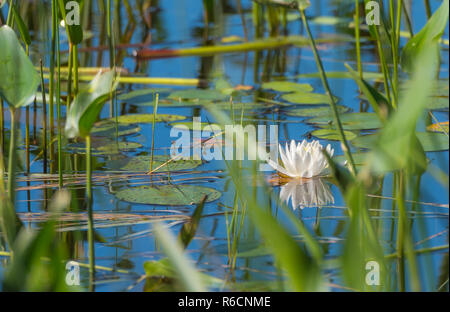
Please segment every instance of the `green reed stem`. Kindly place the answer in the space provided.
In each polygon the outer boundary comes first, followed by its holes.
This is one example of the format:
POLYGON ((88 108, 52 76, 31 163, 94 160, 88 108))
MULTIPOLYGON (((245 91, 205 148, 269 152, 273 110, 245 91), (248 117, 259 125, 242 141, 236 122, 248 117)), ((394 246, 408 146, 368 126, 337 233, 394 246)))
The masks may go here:
POLYGON ((429 0, 424 0, 425 7, 427 16, 427 20, 428 18, 429 20, 432 15, 432 13, 431 6, 429 0))
POLYGON ((360 7, 359 0, 355 0, 355 11, 356 11, 354 16, 355 30, 356 45, 357 61, 357 65, 359 74, 361 79, 363 79, 362 65, 361 58, 360 34, 360 21, 359 17, 360 11, 360 7))
POLYGON ((14 192, 15 184, 15 175, 16 159, 15 155, 16 143, 16 108, 10 108, 11 122, 10 145, 8 161, 8 173, 7 192, 13 206, 15 201, 15 190, 14 192))
POLYGON ((395 100, 392 98, 390 88, 390 75, 389 73, 387 64, 380 37, 379 31, 377 26, 375 26, 375 32, 377 44, 380 60, 383 76, 386 94, 388 99, 392 104, 393 107, 396 108, 395 100))
POLYGON ((9 5, 7 20, 7 23, 6 24, 11 27, 12 27, 13 23, 13 9, 12 11, 13 5, 14 5, 13 0, 10 0, 9 5))
POLYGON ((73 91, 74 95, 78 94, 79 85, 78 70, 78 64, 79 66, 78 57, 78 45, 73 45, 73 76, 74 74, 73 83, 74 89, 73 91))
POLYGON ((0 148, 3 153, 4 147, 4 103, 3 99, 0 99, 0 111, 1 109, 0 116, 0 148))
POLYGON ((91 139, 90 135, 85 137, 86 145, 86 184, 88 207, 87 205, 88 213, 88 241, 89 249, 88 253, 89 257, 89 285, 91 292, 93 289, 95 273, 95 260, 94 237, 94 227, 93 212, 92 183, 92 175, 91 144, 91 139))
POLYGON ((54 92, 55 88, 54 81, 55 55, 56 37, 56 33, 58 29, 58 17, 56 14, 56 5, 57 7, 56 0, 52 0, 52 23, 51 46, 50 66, 49 89, 49 119, 50 131, 53 135, 54 117, 54 92))
MULTIPOLYGON (((63 188, 63 183, 62 160, 62 138, 61 115, 61 72, 60 49, 60 39, 59 32, 57 29, 56 36, 57 46, 56 44, 57 51, 56 53, 57 71, 56 94, 57 108, 57 129, 58 151, 58 184, 60 189, 63 188)), ((56 19, 58 15, 58 7, 56 4, 56 0, 55 2, 54 13, 56 19)))
POLYGON ((26 112, 26 116, 25 143, 26 163, 26 171, 28 175, 30 172, 30 134, 29 111, 29 106, 27 106, 25 110, 26 112))
POLYGON ((321 79, 324 87, 330 99, 329 103, 333 113, 333 118, 339 134, 340 140, 342 144, 342 148, 348 162, 349 167, 352 174, 356 174, 356 169, 353 158, 350 151, 349 146, 344 133, 337 108, 335 100, 331 92, 323 65, 320 57, 313 37, 303 9, 299 9, 303 22, 305 28, 307 32, 309 39, 320 74, 321 79))
POLYGON ((43 104, 43 156, 43 173, 47 173, 47 106, 46 101, 44 84, 43 69, 42 58, 40 61, 41 85, 41 89, 43 104))
POLYGON ((153 160, 154 152, 155 134, 155 127, 156 123, 157 111, 159 100, 159 94, 157 93, 155 99, 155 95, 153 96, 154 102, 153 115, 153 119, 152 138, 151 156, 150 165, 150 173, 153 169, 153 160))
POLYGON ((72 83, 73 63, 73 57, 74 51, 73 44, 69 42, 69 50, 68 69, 67 88, 67 101, 66 99, 67 110, 69 109, 72 96, 72 83))

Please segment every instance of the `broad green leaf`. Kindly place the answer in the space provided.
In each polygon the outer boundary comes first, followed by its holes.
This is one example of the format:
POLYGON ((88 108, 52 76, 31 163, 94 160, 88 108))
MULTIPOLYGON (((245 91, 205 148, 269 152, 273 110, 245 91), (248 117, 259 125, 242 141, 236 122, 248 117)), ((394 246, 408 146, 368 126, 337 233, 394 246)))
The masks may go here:
POLYGON ((264 89, 270 89, 281 92, 309 92, 313 91, 313 87, 310 84, 306 83, 298 83, 287 81, 273 81, 269 82, 263 83, 261 87, 264 89))
POLYGON ((31 39, 29 34, 28 29, 20 15, 16 7, 16 5, 13 5, 12 8, 14 14, 14 18, 17 23, 17 26, 21 35, 21 37, 25 44, 29 46, 31 43, 31 39))
MULTIPOLYGON (((281 97, 285 100, 291 103, 298 104, 310 105, 317 104, 328 104, 330 100, 329 96, 325 94, 314 93, 304 92, 294 92, 296 93, 291 93, 285 94, 281 97)), ((335 97, 335 100, 337 100, 337 97, 335 97)))
POLYGON ((345 64, 350 73, 362 92, 368 100, 376 114, 377 114, 381 121, 385 121, 393 109, 385 97, 374 88, 357 74, 348 64, 345 64))
POLYGON ((174 274, 182 285, 182 289, 186 291, 192 291, 199 292, 206 291, 201 275, 195 268, 185 254, 183 248, 170 231, 164 225, 156 224, 154 226, 154 233, 157 240, 164 252, 168 256, 168 261, 175 274, 174 274))
MULTIPOLYGON (((153 169, 160 168, 155 171, 156 172, 177 171, 190 169, 194 169, 202 164, 202 160, 186 160, 182 159, 174 160, 170 161, 170 157, 162 155, 153 155, 153 169)), ((130 172, 146 172, 150 171, 150 164, 151 156, 135 156, 131 158, 129 158, 109 161, 107 164, 108 168, 122 170, 130 172)))
POLYGON ((130 202, 144 204, 177 206, 192 205, 199 204, 205 195, 207 196, 207 203, 216 200, 221 196, 220 192, 214 189, 195 185, 169 185, 149 186, 145 185, 142 186, 127 188, 119 190, 115 195, 118 199, 130 202))
POLYGON ((71 104, 67 116, 65 128, 65 133, 69 138, 80 137, 84 137, 88 136, 102 109, 104 104, 109 97, 111 92, 116 88, 117 84, 115 81, 115 71, 109 71, 103 74, 99 72, 90 84, 88 90, 80 92, 75 98, 71 104))
POLYGON ((40 84, 38 75, 32 63, 27 56, 19 42, 14 31, 9 26, 1 26, 0 31, 0 97, 4 99, 11 108, 16 108, 29 105, 34 99, 36 90, 40 84))
POLYGON ((204 205, 206 199, 206 195, 202 201, 198 204, 191 217, 189 221, 183 224, 182 228, 180 230, 178 237, 179 240, 182 244, 185 249, 186 249, 194 237, 196 233, 198 225, 202 216, 204 205))
POLYGON ((69 0, 58 0, 60 9, 62 16, 65 21, 65 25, 70 42, 75 45, 80 44, 83 40, 83 30, 81 26, 81 5, 80 0, 75 1, 69 0), (72 6, 69 4, 75 4, 73 3, 77 3, 77 5, 72 6), (78 21, 76 20, 77 16, 79 19, 78 21), (79 8, 80 11, 76 12, 79 8))
MULTIPOLYGON (((374 129, 381 128, 382 124, 378 117, 375 113, 346 113, 340 115, 340 119, 344 130, 363 130, 374 129)), ((307 122, 322 127, 333 127, 333 119, 331 115, 330 116, 316 117, 317 118, 308 119, 307 122)))
MULTIPOLYGON (((413 70, 414 66, 418 61, 418 55, 424 51, 422 50, 432 44, 438 43, 445 31, 449 16, 449 0, 444 0, 439 8, 428 21, 421 31, 412 37, 404 47, 401 56, 401 65, 404 70, 410 72, 413 70)), ((439 55, 433 55, 434 58, 439 59, 439 55)))

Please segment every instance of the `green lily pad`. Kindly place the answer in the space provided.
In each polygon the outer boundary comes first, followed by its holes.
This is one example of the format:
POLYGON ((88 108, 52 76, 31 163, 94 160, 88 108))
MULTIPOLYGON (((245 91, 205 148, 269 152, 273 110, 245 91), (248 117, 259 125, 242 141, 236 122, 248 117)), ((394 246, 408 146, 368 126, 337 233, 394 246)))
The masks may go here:
MULTIPOLYGON (((449 140, 447 136, 442 133, 428 132, 416 132, 418 139, 421 143, 425 152, 433 152, 447 150, 449 149, 449 140)), ((361 148, 371 148, 376 141, 378 134, 371 134, 367 135, 361 136, 355 139, 351 142, 354 147, 361 148)))
POLYGON ((155 94, 168 93, 172 90, 168 88, 143 88, 145 89, 141 89, 130 91, 130 92, 118 95, 118 100, 125 101, 138 98, 142 96, 153 95, 153 93, 155 94))
MULTIPOLYGON (((126 115, 122 115, 117 117, 118 124, 124 124, 147 123, 153 123, 153 114, 130 114, 126 115)), ((168 122, 182 120, 186 118, 185 116, 176 115, 170 114, 157 114, 156 122, 168 122)), ((102 125, 105 123, 115 122, 115 117, 101 121, 100 121, 98 125, 102 125)))
POLYGON ((449 109, 449 97, 440 97, 432 96, 434 97, 430 97, 428 102, 427 103, 427 108, 432 110, 449 109))
MULTIPOLYGON (((335 129, 318 129, 311 132, 311 136, 312 135, 320 139, 331 140, 336 140, 336 141, 340 140, 339 132, 335 129)), ((351 140, 356 138, 358 136, 353 132, 344 130, 344 134, 345 134, 347 140, 351 140)))
MULTIPOLYGON (((116 127, 115 123, 110 122, 112 123, 101 123, 100 125, 96 125, 92 128, 91 133, 92 136, 111 137, 111 136, 116 134, 116 127)), ((120 136, 124 136, 139 133, 141 129, 141 127, 137 125, 124 125, 119 124, 117 127, 117 135, 120 136)))
MULTIPOLYGON (((152 169, 160 168, 155 171, 156 172, 179 171, 183 170, 194 169, 202 164, 202 160, 188 160, 180 159, 171 161, 167 163, 170 159, 170 156, 158 155, 154 155, 153 160, 152 169), (164 166, 159 167, 164 164, 164 166)), ((107 166, 110 168, 122 170, 130 172, 146 172, 150 171, 150 164, 151 156, 136 156, 131 158, 115 160, 108 162, 107 166)))
POLYGON ((287 81, 274 81, 270 82, 267 82, 262 84, 262 88, 265 89, 270 89, 281 92, 309 92, 313 91, 313 87, 309 84, 305 83, 298 83, 287 81))
POLYGON ((135 203, 155 205, 160 205, 179 206, 199 204, 205 195, 207 195, 207 203, 219 199, 222 193, 214 189, 196 185, 164 185, 154 186, 144 185, 139 187, 125 188, 118 191, 115 195, 118 199, 129 202, 135 203))
MULTIPOLYGON (((286 111, 286 114, 290 116, 307 117, 309 117, 330 116, 332 112, 331 113, 331 108, 328 106, 318 106, 320 107, 306 108, 296 108, 286 111)), ((345 106, 340 105, 336 105, 339 113, 344 113, 350 110, 349 109, 349 108, 345 106)))
MULTIPOLYGON (((189 130, 193 130, 193 128, 194 126, 192 121, 187 121, 183 122, 177 122, 169 124, 172 126, 172 127, 185 129, 186 128, 189 130)), ((221 126, 217 124, 213 124, 206 122, 201 122, 199 123, 201 131, 211 131, 212 133, 212 127, 215 126, 222 128, 221 126)))
MULTIPOLYGON (((317 93, 303 92, 294 92, 296 93, 291 93, 285 94, 281 97, 285 100, 291 103, 298 104, 310 105, 321 104, 328 104, 330 100, 328 95, 324 94, 317 93)), ((336 96, 334 100, 337 100, 336 96)))
MULTIPOLYGON (((92 147, 91 154, 95 156, 99 156, 117 154, 124 151, 128 151, 136 149, 142 147, 142 144, 135 142, 112 142, 96 147, 92 147)), ((85 154, 86 152, 84 144, 76 143, 78 144, 72 144, 67 146, 69 151, 78 154, 85 154)))
POLYGON ((186 89, 188 90, 183 90, 172 92, 168 97, 169 99, 182 100, 208 100, 215 101, 224 100, 229 97, 228 96, 217 90, 194 89, 186 89))
MULTIPOLYGON (((344 130, 363 130, 374 129, 381 128, 382 124, 378 117, 375 113, 346 113, 340 115, 340 119, 344 130)), ((318 126, 323 127, 333 126, 333 118, 330 114, 329 116, 325 116, 313 118, 308 120, 307 122, 318 126)))

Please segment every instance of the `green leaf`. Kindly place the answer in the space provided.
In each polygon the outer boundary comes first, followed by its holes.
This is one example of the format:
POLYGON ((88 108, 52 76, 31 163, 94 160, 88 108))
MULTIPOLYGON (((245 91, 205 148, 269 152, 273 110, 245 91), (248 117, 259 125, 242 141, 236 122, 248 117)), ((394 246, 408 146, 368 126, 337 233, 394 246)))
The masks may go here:
MULTIPOLYGON (((438 43, 445 31, 449 16, 449 0, 444 0, 439 8, 428 21, 421 31, 412 37, 404 47, 401 56, 401 66, 406 71, 411 72, 418 60, 418 55, 422 53, 423 49, 434 43, 438 43)), ((438 55, 435 55, 436 59, 439 59, 438 55)))
POLYGON ((184 223, 179 233, 178 238, 179 240, 182 244, 185 249, 186 249, 194 237, 196 233, 198 225, 202 216, 203 211, 206 198, 206 196, 204 196, 202 200, 197 206, 192 215, 190 220, 188 222, 184 223))
MULTIPOLYGON (((298 104, 310 105, 317 104, 328 104, 330 100, 329 96, 325 94, 314 93, 304 92, 297 92, 293 93, 285 94, 281 97, 285 100, 291 103, 298 104)), ((334 100, 338 100, 337 96, 334 100)))
POLYGON ((308 8, 311 4, 310 5, 310 0, 297 0, 298 7, 300 10, 304 10, 308 8))
POLYGON ((19 42, 14 31, 9 26, 1 26, 0 31, 0 97, 4 99, 11 108, 16 108, 29 105, 33 100, 37 89, 40 83, 39 77, 34 67, 19 42))
MULTIPOLYGON (((72 2, 74 2, 71 0, 58 0, 61 14, 62 14, 63 18, 65 21, 65 25, 69 39, 69 40, 73 45, 77 45, 83 41, 83 30, 80 23, 79 25, 76 24, 70 25, 71 23, 67 20, 69 16, 68 14, 76 13, 71 11, 66 11, 66 7, 67 3, 72 2)), ((80 0, 77 0, 78 7, 81 11, 81 7, 80 0)), ((78 12, 79 14, 80 22, 81 24, 81 12, 78 12)), ((76 10, 75 8, 71 8, 72 10, 76 10)))
MULTIPOLYGON (((98 146, 94 146, 91 151, 92 155, 97 156, 112 155, 117 154, 121 152, 133 150, 142 147, 142 144, 135 142, 126 142, 122 141, 118 142, 109 141, 108 143, 98 146)), ((85 145, 80 143, 72 144, 67 146, 68 151, 78 154, 86 154, 86 149, 85 145)))
POLYGON ((306 83, 298 83, 286 81, 271 81, 273 82, 269 82, 263 83, 261 87, 264 89, 270 89, 281 92, 309 92, 313 91, 313 88, 310 84, 306 83))
POLYGON ((66 135, 70 138, 79 137, 84 137, 88 136, 102 109, 104 104, 109 97, 111 92, 116 88, 117 84, 115 81, 115 71, 109 71, 103 74, 99 72, 90 84, 88 90, 80 92, 75 98, 70 106, 66 121, 65 130, 66 135))
POLYGON ((185 254, 180 242, 178 242, 170 231, 164 225, 154 224, 154 230, 155 236, 168 258, 168 263, 171 266, 165 270, 169 273, 170 267, 174 271, 175 275, 181 284, 184 291, 206 291, 206 288, 203 283, 201 274, 197 271, 185 254))
POLYGON ((216 200, 221 196, 220 192, 214 189, 195 185, 167 185, 149 186, 145 185, 143 186, 133 187, 119 190, 115 195, 118 199, 130 202, 144 204, 179 206, 199 204, 205 195, 208 196, 206 202, 210 202, 216 200))
POLYGON ((31 43, 31 39, 29 34, 28 29, 20 15, 20 14, 17 10, 16 5, 13 5, 12 8, 14 14, 14 18, 17 23, 18 28, 21 35, 21 37, 25 44, 29 46, 31 43))

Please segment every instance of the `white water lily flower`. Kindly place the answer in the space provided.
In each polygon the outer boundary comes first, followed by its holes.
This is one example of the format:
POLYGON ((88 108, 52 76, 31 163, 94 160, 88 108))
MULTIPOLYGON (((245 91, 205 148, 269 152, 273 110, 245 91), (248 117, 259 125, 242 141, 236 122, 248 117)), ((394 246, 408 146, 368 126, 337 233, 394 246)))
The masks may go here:
MULTIPOLYGON (((291 140, 290 146, 286 142, 286 147, 284 151, 280 143, 279 148, 283 166, 270 159, 267 160, 268 164, 281 174, 287 176, 294 178, 310 178, 321 175, 328 166, 327 160, 326 159, 322 152, 323 147, 319 142, 315 140, 310 143, 304 140, 296 145, 295 141, 291 140)), ((334 149, 332 149, 330 143, 326 148, 327 153, 332 157, 334 153, 334 149)))
POLYGON ((301 210, 306 207, 319 207, 334 203, 334 198, 327 183, 325 183, 319 178, 315 178, 311 179, 298 179, 290 181, 281 187, 280 194, 280 200, 285 202, 288 204, 291 198, 291 205, 294 210, 299 206, 301 210))

